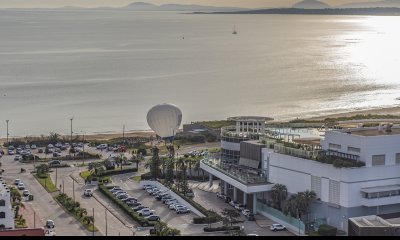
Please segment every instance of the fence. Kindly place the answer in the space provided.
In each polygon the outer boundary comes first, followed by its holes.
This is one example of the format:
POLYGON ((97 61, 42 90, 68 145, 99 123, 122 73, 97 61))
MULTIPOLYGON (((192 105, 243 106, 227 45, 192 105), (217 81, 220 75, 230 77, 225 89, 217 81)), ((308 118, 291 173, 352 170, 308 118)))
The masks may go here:
POLYGON ((269 218, 272 220, 282 224, 286 226, 286 228, 291 230, 295 233, 299 235, 304 235, 305 233, 305 227, 304 223, 300 220, 289 216, 284 215, 283 213, 273 208, 269 207, 261 202, 257 200, 257 213, 269 218))

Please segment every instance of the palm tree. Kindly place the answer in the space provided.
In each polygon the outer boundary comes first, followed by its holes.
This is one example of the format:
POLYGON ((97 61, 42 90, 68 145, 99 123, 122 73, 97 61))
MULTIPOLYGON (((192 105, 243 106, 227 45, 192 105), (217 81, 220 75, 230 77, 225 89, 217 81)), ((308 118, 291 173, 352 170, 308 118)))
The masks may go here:
POLYGON ((290 197, 286 202, 283 208, 283 213, 286 215, 293 217, 298 217, 298 209, 297 194, 294 194, 290 196, 290 197))
POLYGON ((200 169, 201 171, 200 164, 200 159, 195 159, 194 166, 194 171, 198 172, 197 173, 198 178, 200 175, 200 169))
POLYGON ((20 199, 16 202, 15 209, 15 217, 16 219, 19 215, 19 210, 22 209, 20 208, 25 209, 25 205, 21 202, 21 199, 20 199))
POLYGON ((93 220, 93 216, 84 216, 82 220, 82 221, 88 225, 92 224, 94 219, 93 220))
POLYGON ((275 184, 272 188, 272 198, 275 206, 277 206, 277 209, 281 211, 282 209, 282 203, 287 197, 287 188, 285 185, 281 184, 275 184))

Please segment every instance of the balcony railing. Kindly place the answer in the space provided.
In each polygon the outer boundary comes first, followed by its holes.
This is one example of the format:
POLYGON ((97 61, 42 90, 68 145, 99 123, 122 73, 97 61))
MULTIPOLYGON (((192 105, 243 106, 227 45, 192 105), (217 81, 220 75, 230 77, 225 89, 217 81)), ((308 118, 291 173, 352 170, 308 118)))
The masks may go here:
POLYGON ((293 156, 295 157, 308 159, 312 160, 316 160, 318 156, 320 156, 321 155, 323 151, 321 150, 306 150, 288 147, 284 146, 285 145, 280 143, 276 143, 272 145, 274 146, 274 152, 276 152, 282 154, 293 156))
POLYGON ((234 126, 228 126, 230 127, 225 127, 221 128, 221 136, 224 137, 229 137, 242 138, 247 140, 249 139, 258 140, 260 137, 265 135, 265 133, 256 133, 251 131, 253 131, 252 128, 249 128, 249 132, 245 132, 237 133, 236 131, 236 127, 234 126))
MULTIPOLYGON (((260 176, 257 174, 251 173, 250 169, 243 168, 239 165, 235 165, 235 167, 226 165, 221 163, 220 159, 214 158, 207 158, 207 157, 200 161, 206 165, 232 178, 246 185, 251 184, 267 184, 266 177, 262 176, 260 176)), ((252 170, 255 171, 260 171, 258 170, 252 170)))

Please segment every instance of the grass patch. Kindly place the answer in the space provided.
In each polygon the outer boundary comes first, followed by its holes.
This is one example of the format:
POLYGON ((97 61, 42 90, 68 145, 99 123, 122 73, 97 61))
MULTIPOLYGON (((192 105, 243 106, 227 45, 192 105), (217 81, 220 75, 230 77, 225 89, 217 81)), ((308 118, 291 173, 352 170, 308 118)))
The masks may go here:
POLYGON ((135 176, 131 177, 131 181, 132 180, 136 182, 140 182, 141 180, 141 176, 139 175, 140 176, 135 176))
POLYGON ((84 172, 80 172, 80 176, 85 180, 91 175, 91 172, 89 171, 82 171, 84 172))
POLYGON ((49 174, 34 174, 35 177, 42 186, 50 193, 52 193, 58 191, 57 187, 55 185, 51 179, 49 174))

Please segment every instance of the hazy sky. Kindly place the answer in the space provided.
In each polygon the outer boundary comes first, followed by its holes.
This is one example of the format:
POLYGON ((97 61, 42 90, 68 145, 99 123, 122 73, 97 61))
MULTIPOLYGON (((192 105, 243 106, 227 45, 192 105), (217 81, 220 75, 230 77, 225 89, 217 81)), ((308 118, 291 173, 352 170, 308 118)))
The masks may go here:
MULTIPOLYGON (((74 6, 91 7, 106 6, 117 7, 126 5, 133 2, 147 2, 157 4, 175 3, 186 4, 213 5, 211 6, 230 6, 254 8, 257 7, 288 7, 301 0, 0 0, 0 8, 7 8, 22 7, 26 8, 37 7, 51 7, 74 6)), ((322 0, 325 2, 333 6, 351 2, 373 2, 379 0, 322 0)))

